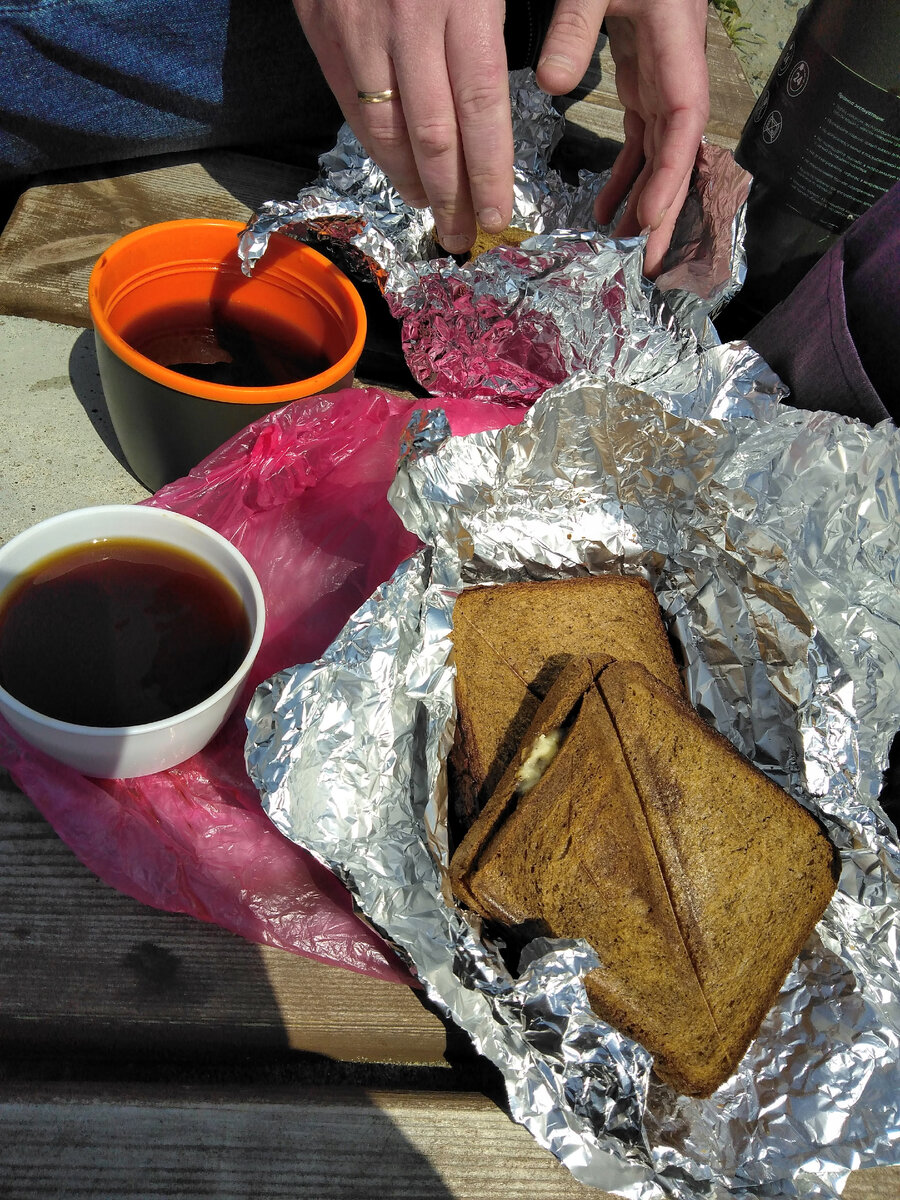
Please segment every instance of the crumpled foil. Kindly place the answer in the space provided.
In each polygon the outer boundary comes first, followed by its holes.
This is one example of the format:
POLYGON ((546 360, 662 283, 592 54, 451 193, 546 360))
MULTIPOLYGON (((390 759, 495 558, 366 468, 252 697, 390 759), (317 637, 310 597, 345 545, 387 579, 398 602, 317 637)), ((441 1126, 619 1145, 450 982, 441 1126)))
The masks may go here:
POLYGON ((900 723, 900 432, 888 422, 874 428, 832 414, 800 412, 740 382, 743 365, 735 362, 730 382, 679 400, 580 375, 543 395, 519 427, 450 439, 442 412, 421 413, 409 428, 390 502, 424 545, 359 609, 320 661, 276 674, 257 690, 248 713, 247 766, 273 822, 339 874, 364 914, 411 963, 431 995, 505 1076, 512 1113, 583 1182, 636 1199, 838 1196, 853 1168, 900 1162, 900 851, 896 830, 876 802, 891 738, 900 723), (679 1096, 653 1076, 647 1052, 591 1013, 581 980, 597 959, 582 942, 534 942, 518 979, 447 895, 446 762, 454 730, 454 672, 449 654, 454 598, 467 585, 611 571, 641 574, 651 582, 684 660, 686 687, 696 708, 746 755, 821 817, 843 861, 839 888, 735 1075, 706 1101, 679 1096))
POLYGON ((264 253, 271 232, 288 228, 323 248, 353 276, 377 283, 401 326, 404 356, 415 378, 429 393, 505 400, 522 406, 581 369, 653 390, 692 393, 716 364, 705 361, 719 343, 709 318, 737 291, 743 280, 743 207, 750 179, 726 150, 704 143, 698 155, 691 191, 683 207, 663 272, 653 285, 641 275, 645 238, 613 239, 593 221, 593 200, 608 175, 583 170, 572 185, 550 166, 550 158, 564 131, 564 119, 536 85, 531 70, 510 73, 515 152, 513 225, 535 232, 519 248, 499 248, 461 265, 437 245, 431 211, 409 208, 345 125, 333 150, 320 158, 321 178, 291 201, 271 201, 261 207, 241 237, 240 251, 247 273, 264 253))

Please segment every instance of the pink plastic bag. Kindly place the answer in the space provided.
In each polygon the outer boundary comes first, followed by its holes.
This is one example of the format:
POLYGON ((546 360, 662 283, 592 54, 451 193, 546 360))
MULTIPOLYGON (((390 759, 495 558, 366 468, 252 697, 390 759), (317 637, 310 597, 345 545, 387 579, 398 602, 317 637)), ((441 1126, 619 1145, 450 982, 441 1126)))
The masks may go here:
POLYGON ((444 407, 456 435, 521 421, 525 409, 472 401, 434 400, 414 403, 370 389, 350 389, 287 406, 255 423, 209 457, 187 477, 167 486, 146 502, 197 518, 231 539, 257 571, 267 604, 266 636, 246 692, 229 722, 206 750, 174 769, 132 781, 92 781, 30 748, 0 718, 0 762, 83 863, 110 885, 149 905, 211 921, 251 939, 388 980, 410 983, 410 976, 381 939, 353 913, 349 895, 325 868, 278 832, 265 815, 244 768, 245 710, 253 687, 275 671, 317 658, 341 629, 349 616, 417 545, 385 500, 395 469, 401 433, 414 407, 444 407))

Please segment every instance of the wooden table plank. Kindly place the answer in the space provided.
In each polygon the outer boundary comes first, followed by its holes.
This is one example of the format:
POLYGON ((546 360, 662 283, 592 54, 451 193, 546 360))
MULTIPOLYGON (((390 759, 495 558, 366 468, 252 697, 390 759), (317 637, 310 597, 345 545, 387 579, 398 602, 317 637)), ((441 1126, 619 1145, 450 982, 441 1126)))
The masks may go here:
MULTIPOLYGON (((294 1200, 363 1200, 367 1198, 509 1200, 609 1200, 608 1193, 579 1184, 566 1169, 491 1102, 479 1094, 322 1089, 269 1089, 251 1096, 239 1089, 161 1089, 149 1087, 65 1087, 5 1088, 0 1093, 0 1154, 4 1200, 27 1200, 82 1196, 127 1200, 156 1195, 171 1200, 239 1200, 284 1197, 294 1200)), ((900 1166, 854 1172, 845 1191, 846 1200, 895 1200, 900 1188, 900 1166)))
MULTIPOLYGON (((615 89, 615 66, 608 45, 604 44, 599 55, 582 84, 563 104, 567 122, 566 134, 560 150, 560 161, 572 170, 580 166, 600 171, 609 167, 624 138, 622 106, 615 89)), ((740 61, 715 9, 709 8, 707 33, 707 60, 710 90, 710 115, 704 135, 709 142, 733 150, 737 144, 744 124, 757 98, 745 76, 740 61)))
POLYGON ((196 156, 170 156, 103 168, 80 180, 37 184, 23 192, 0 238, 0 312, 84 327, 91 325, 87 304, 87 288, 90 272, 98 256, 118 238, 149 223, 191 217, 244 220, 265 200, 290 198, 315 175, 304 168, 224 151, 212 151, 196 156))
POLYGON ((101 882, 77 860, 25 797, 7 780, 0 780, 0 1044, 76 1050, 192 1051, 201 1048, 303 1051, 351 1061, 442 1064, 447 1046, 446 1026, 411 989, 332 967, 274 948, 255 945, 216 926, 144 906, 101 882))
MULTIPOLYGON (((707 62, 710 92, 710 116, 704 134, 710 142, 733 149, 736 145, 745 122, 755 102, 755 94, 747 80, 733 46, 715 10, 710 6, 707 30, 707 62)), ((622 122, 623 109, 615 87, 616 68, 607 43, 603 45, 597 62, 575 94, 579 102, 567 108, 566 115, 569 122, 592 129, 599 135, 621 142, 624 137, 622 122)))
POLYGON ((603 1200, 605 1193, 580 1185, 560 1163, 486 1098, 473 1094, 318 1090, 304 1094, 281 1090, 249 1097, 227 1091, 162 1092, 143 1089, 64 1089, 35 1094, 7 1092, 0 1098, 1 1189, 5 1200, 86 1196, 123 1200, 156 1195, 172 1200, 212 1197, 216 1200, 265 1200, 276 1197, 304 1200, 461 1198, 477 1200, 527 1196, 531 1200, 603 1200))

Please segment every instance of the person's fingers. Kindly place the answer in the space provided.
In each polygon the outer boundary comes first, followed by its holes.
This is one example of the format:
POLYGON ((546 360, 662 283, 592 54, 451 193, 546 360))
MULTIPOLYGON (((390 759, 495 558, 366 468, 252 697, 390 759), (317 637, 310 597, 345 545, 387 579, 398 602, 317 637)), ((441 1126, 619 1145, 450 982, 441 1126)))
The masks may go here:
POLYGON ((692 171, 688 172, 682 179, 673 197, 654 227, 643 215, 642 206, 647 191, 655 182, 656 170, 652 158, 645 158, 643 165, 633 182, 624 208, 612 231, 615 237, 633 237, 642 232, 650 231, 645 249, 643 271, 647 278, 654 279, 661 269, 679 213, 687 193, 692 171))
POLYGON ((706 118, 693 110, 681 109, 657 118, 651 131, 655 146, 652 158, 653 172, 638 197, 637 218, 642 225, 656 230, 664 219, 683 191, 693 169, 706 118))
POLYGON ((705 6, 697 0, 682 0, 676 5, 666 7, 653 0, 611 0, 607 28, 616 69, 616 87, 625 111, 625 145, 595 206, 597 220, 609 224, 627 192, 627 201, 613 231, 616 236, 631 236, 650 230, 644 261, 645 274, 652 278, 659 272, 681 207, 684 202, 708 114, 708 84, 705 55, 705 6))
POLYGON ((355 68, 347 62, 335 63, 326 77, 335 94, 347 120, 366 152, 382 169, 405 201, 415 207, 424 207, 429 201, 420 178, 405 119, 403 100, 392 64, 384 59, 378 67, 370 64, 362 74, 362 68, 355 68), (396 97, 388 101, 366 104, 359 101, 358 91, 378 92, 387 89, 396 91, 396 97))
POLYGON ((641 194, 648 181, 652 176, 653 167, 650 162, 645 161, 629 192, 626 204, 615 225, 613 232, 614 236, 625 237, 633 237, 650 227, 642 224, 638 217, 638 205, 641 194))
POLYGON ((427 198, 419 177, 405 122, 402 103, 392 62, 374 30, 357 24, 356 33, 363 38, 368 52, 353 52, 358 40, 344 35, 341 26, 322 19, 315 11, 307 11, 298 4, 297 11, 304 25, 304 31, 325 78, 340 106, 343 114, 368 155, 380 165, 403 198, 412 206, 425 206, 427 198), (357 91, 379 91, 397 88, 399 98, 376 104, 361 104, 357 91))
POLYGON ((573 90, 581 80, 588 68, 609 0, 557 0, 549 28, 543 42, 536 72, 537 84, 550 95, 563 95, 573 90))
MULTIPOLYGON (((633 237, 649 229, 649 234, 644 252, 643 273, 648 279, 654 279, 661 269, 669 246, 676 222, 688 190, 690 176, 685 177, 675 197, 654 230, 639 218, 640 199, 652 179, 652 165, 646 162, 634 181, 625 207, 612 232, 615 237, 633 237)), ((605 188, 598 196, 595 202, 595 212, 599 224, 609 224, 615 215, 615 210, 607 217, 601 206, 604 196, 605 188)))
POLYGON ((624 119, 625 142, 611 169, 609 178, 595 199, 594 214, 599 225, 604 226, 612 222, 622 201, 632 188, 644 165, 644 123, 636 111, 632 109, 625 112, 624 119))
POLYGON ((595 203, 595 215, 600 223, 607 224, 611 222, 623 200, 630 192, 643 169, 646 157, 647 130, 644 119, 646 109, 641 97, 636 43, 631 20, 610 18, 606 21, 610 39, 610 49, 616 68, 615 79, 616 89, 624 109, 623 122, 624 144, 613 165, 608 182, 600 192, 595 203))
POLYGON ((310 43, 351 127, 370 156, 379 164, 408 202, 432 207, 439 239, 450 252, 466 250, 475 237, 475 206, 485 229, 498 231, 510 221, 512 204, 513 146, 503 30, 504 0, 471 0, 463 12, 456 3, 409 0, 404 4, 334 2, 329 6, 309 0, 294 0, 310 43), (358 90, 374 92, 394 88, 400 98, 372 104, 359 103, 358 90))
POLYGON ((656 229, 676 199, 691 172, 708 116, 708 79, 705 52, 705 5, 689 0, 674 10, 662 10, 659 4, 648 6, 642 20, 613 18, 608 22, 612 49, 617 65, 616 85, 625 108, 636 108, 645 125, 644 155, 653 168, 638 196, 637 219, 642 226, 656 229), (624 45, 624 57, 620 58, 615 44, 624 45))
POLYGON ((689 178, 686 178, 659 224, 650 232, 645 249, 643 272, 648 279, 655 279, 663 268, 665 257, 670 245, 675 226, 689 188, 689 178))
POLYGON ((459 127, 471 200, 478 224, 488 232, 499 232, 509 224, 512 212, 514 152, 508 79, 503 32, 502 11, 499 7, 484 21, 474 27, 465 12, 448 22, 446 50, 448 66, 459 127))
POLYGON ((442 246, 452 253, 461 253, 471 246, 475 236, 475 222, 454 98, 446 60, 445 27, 432 27, 419 31, 414 46, 400 43, 395 50, 395 67, 410 142, 419 178, 434 216, 438 238, 442 246))

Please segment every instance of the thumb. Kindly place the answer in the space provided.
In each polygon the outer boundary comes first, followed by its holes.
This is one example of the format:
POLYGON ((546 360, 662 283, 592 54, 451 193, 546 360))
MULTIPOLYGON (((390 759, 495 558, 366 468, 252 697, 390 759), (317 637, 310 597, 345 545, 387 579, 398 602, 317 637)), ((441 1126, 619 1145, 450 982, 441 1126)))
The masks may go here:
POLYGON ((609 0, 558 0, 544 41, 536 72, 537 84, 550 95, 560 95, 572 91, 582 79, 589 66, 609 0))

